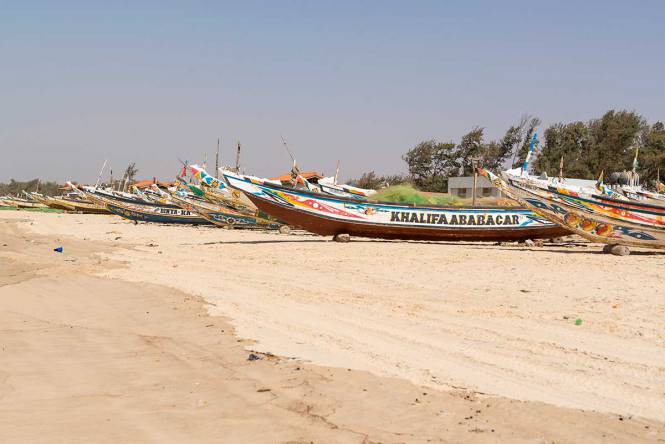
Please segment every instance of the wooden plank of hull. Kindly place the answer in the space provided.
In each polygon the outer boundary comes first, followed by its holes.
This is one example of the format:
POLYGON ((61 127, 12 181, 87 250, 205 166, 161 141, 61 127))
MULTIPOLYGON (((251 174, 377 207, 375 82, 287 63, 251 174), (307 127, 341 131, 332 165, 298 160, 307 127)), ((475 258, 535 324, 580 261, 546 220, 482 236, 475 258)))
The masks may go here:
POLYGON ((73 205, 75 209, 73 210, 79 213, 88 214, 108 214, 110 213, 108 209, 102 207, 92 206, 85 206, 73 205))
POLYGON ((59 205, 53 201, 51 197, 41 195, 37 193, 32 193, 31 198, 45 206, 47 208, 66 211, 72 211, 70 206, 59 205))
POLYGON ((45 197, 46 201, 46 206, 47 204, 49 208, 58 209, 70 212, 75 211, 74 207, 70 204, 53 197, 45 197))
POLYGON ((57 199, 53 199, 56 204, 62 204, 63 208, 66 207, 73 211, 80 213, 91 214, 109 214, 109 212, 104 206, 89 202, 78 202, 74 200, 68 199, 59 199, 55 198, 57 199))
POLYGON ((172 224, 182 224, 207 225, 212 223, 199 215, 191 215, 183 216, 177 215, 161 214, 148 211, 143 211, 107 202, 106 205, 107 209, 112 213, 133 221, 138 221, 159 223, 172 224))
POLYGON ((34 202, 30 202, 16 201, 16 206, 20 209, 44 208, 44 205, 37 203, 34 202))
POLYGON ((552 224, 544 227, 534 226, 507 228, 462 228, 408 226, 361 222, 351 222, 323 216, 277 204, 255 196, 250 193, 246 193, 249 199, 260 209, 270 215, 291 225, 297 226, 316 234, 329 236, 344 233, 353 236, 372 238, 410 240, 451 241, 519 241, 529 239, 553 238, 568 235, 571 231, 552 224))

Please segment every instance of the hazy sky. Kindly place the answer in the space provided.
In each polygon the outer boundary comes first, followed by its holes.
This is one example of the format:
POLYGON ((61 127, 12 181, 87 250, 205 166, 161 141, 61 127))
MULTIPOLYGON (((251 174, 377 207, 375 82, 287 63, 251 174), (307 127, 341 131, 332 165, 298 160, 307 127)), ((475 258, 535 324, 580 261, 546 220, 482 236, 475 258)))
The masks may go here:
POLYGON ((222 162, 233 163, 233 144, 238 138, 243 143, 242 164, 245 171, 266 177, 287 171, 291 163, 279 139, 284 133, 302 168, 332 173, 339 158, 344 179, 372 169, 383 174, 406 171, 400 155, 424 139, 456 140, 473 126, 486 126, 489 137, 498 137, 525 112, 540 116, 545 123, 593 118, 614 107, 636 110, 652 121, 665 119, 665 1, 650 1, 332 1, 87 1, 0 2, 0 181, 39 177, 56 180, 94 181, 105 158, 119 175, 129 161, 136 161, 140 178, 171 178, 179 168, 178 158, 199 162, 206 151, 212 165, 217 137, 222 137, 222 162))

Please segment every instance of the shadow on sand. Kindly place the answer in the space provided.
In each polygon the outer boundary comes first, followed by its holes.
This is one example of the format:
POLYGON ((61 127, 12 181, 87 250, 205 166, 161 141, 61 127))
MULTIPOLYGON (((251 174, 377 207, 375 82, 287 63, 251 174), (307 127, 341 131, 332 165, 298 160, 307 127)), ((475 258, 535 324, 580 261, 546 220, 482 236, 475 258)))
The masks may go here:
MULTIPOLYGON (((363 238, 352 238, 350 243, 412 244, 423 245, 433 245, 462 246, 480 250, 495 249, 506 251, 522 252, 527 251, 545 252, 563 254, 605 254, 602 250, 602 245, 591 247, 586 244, 546 244, 542 247, 533 247, 517 244, 513 246, 499 245, 489 242, 482 243, 478 242, 425 241, 410 240, 371 239, 363 238)), ((336 241, 329 237, 311 235, 312 239, 292 238, 258 240, 236 241, 220 241, 197 243, 185 243, 179 245, 186 246, 227 245, 295 244, 310 243, 332 243, 336 241)), ((661 256, 665 255, 665 251, 653 251, 631 250, 630 255, 641 256, 661 256)))

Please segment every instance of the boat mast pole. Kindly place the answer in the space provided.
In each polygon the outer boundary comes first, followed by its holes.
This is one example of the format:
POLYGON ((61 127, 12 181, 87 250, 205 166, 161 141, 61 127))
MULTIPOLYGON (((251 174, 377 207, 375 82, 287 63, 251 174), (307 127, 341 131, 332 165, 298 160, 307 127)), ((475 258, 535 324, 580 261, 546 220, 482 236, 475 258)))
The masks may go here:
POLYGON ((472 200, 472 207, 476 205, 477 183, 478 175, 477 171, 479 162, 481 159, 478 157, 471 157, 472 166, 473 170, 473 177, 472 200))
POLYGON ((215 178, 219 179, 219 162, 220 144, 220 140, 218 137, 217 142, 217 148, 215 160, 215 178))
POLYGON ((563 161, 564 157, 562 156, 561 155, 559 166, 559 181, 561 182, 563 178, 563 161))
POLYGON ((241 145, 240 141, 237 141, 237 148, 236 159, 235 172, 238 173, 240 172, 240 157, 241 145))
POLYGON ((281 135, 282 142, 293 162, 293 165, 291 173, 292 181, 292 185, 295 187, 298 181, 298 178, 300 174, 300 171, 297 165, 297 163, 295 157, 288 146, 288 145, 283 135, 281 135))
POLYGON ((340 161, 339 159, 337 163, 336 172, 334 178, 334 185, 337 185, 339 171, 340 165, 340 161))
POLYGON ((103 173, 104 170, 107 164, 107 159, 105 159, 105 160, 99 174, 98 179, 95 185, 95 189, 96 188, 99 186, 103 173))

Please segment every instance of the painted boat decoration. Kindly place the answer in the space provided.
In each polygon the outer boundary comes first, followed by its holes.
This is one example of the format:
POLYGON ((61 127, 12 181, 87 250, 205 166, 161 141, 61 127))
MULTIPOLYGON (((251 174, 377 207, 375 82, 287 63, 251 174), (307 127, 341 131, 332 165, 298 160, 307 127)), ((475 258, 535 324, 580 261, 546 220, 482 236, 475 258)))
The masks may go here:
MULTIPOLYGON (((227 187, 223 180, 218 179, 208 174, 205 169, 197 165, 188 165, 193 176, 199 179, 204 198, 214 204, 221 205, 247 215, 256 215, 257 209, 253 203, 242 193, 227 187)), ((220 168, 220 172, 225 171, 220 168)))
POLYGON ((377 193, 377 190, 365 189, 345 184, 338 184, 335 176, 331 177, 326 177, 319 180, 316 186, 324 193, 333 195, 339 197, 351 198, 363 201, 367 200, 367 198, 377 193))
POLYGON ((621 245, 665 249, 665 207, 614 199, 598 195, 585 195, 558 187, 541 188, 525 186, 524 182, 505 174, 503 178, 481 169, 480 173, 486 177, 509 197, 529 208, 561 227, 566 228, 591 241, 614 245, 621 245))
POLYGON ((212 223, 195 212, 181 208, 173 204, 163 204, 147 202, 137 203, 133 203, 125 202, 108 197, 104 197, 84 191, 83 191, 91 200, 103 205, 112 213, 122 217, 134 221, 138 221, 171 224, 182 224, 205 225, 212 223))
POLYGON ((215 225, 227 228, 260 229, 264 229, 279 230, 283 225, 261 217, 241 213, 220 205, 214 204, 207 201, 174 193, 172 197, 175 203, 182 208, 188 210, 192 211, 198 214, 215 225))
POLYGON ((423 207, 386 203, 372 203, 281 187, 265 183, 256 183, 233 173, 225 172, 224 177, 230 187, 240 190, 260 209, 275 218, 319 235, 334 235, 346 234, 353 236, 390 239, 468 241, 515 241, 542 238, 553 238, 570 234, 570 230, 562 228, 524 208, 510 207, 423 207))

